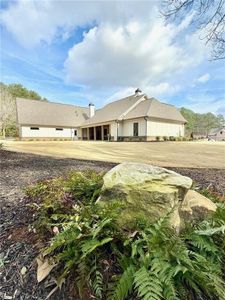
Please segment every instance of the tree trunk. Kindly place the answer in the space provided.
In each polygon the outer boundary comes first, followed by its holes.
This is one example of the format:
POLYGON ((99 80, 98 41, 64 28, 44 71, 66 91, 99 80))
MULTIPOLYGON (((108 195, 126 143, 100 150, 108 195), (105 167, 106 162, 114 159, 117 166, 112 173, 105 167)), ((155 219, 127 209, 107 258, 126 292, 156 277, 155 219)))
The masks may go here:
POLYGON ((3 125, 2 131, 3 135, 3 139, 5 139, 6 135, 5 137, 5 126, 3 125))

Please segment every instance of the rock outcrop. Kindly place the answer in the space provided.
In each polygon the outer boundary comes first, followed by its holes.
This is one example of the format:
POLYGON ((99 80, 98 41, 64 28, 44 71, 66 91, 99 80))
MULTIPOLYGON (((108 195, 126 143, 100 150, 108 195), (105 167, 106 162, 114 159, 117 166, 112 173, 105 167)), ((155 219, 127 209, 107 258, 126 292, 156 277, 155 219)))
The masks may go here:
POLYGON ((180 213, 181 219, 185 222, 196 221, 200 221, 204 219, 211 213, 215 212, 217 208, 217 206, 209 199, 204 196, 193 190, 189 190, 185 196, 185 197, 179 210, 179 215, 180 213))
POLYGON ((192 180, 188 177, 183 176, 175 172, 160 167, 139 163, 122 163, 110 170, 104 177, 104 184, 99 202, 102 206, 117 203, 122 207, 118 212, 118 221, 120 226, 125 227, 132 227, 133 222, 138 218, 147 218, 151 223, 162 217, 168 215, 169 220, 172 227, 179 231, 182 226, 188 221, 194 221, 204 219, 207 214, 216 210, 216 205, 210 200, 198 193, 190 189, 192 185, 192 180))

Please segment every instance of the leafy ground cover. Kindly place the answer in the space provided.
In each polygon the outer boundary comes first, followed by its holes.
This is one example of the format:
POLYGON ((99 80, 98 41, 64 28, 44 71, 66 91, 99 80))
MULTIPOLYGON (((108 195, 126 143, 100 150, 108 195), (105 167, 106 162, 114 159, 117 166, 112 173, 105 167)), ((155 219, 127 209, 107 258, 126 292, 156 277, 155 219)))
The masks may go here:
MULTIPOLYGON (((221 267, 224 261, 224 248, 223 233, 224 211, 222 207, 215 216, 204 223, 196 225, 178 236, 167 227, 166 219, 154 224, 149 224, 144 220, 137 220, 135 228, 123 231, 115 225, 116 211, 119 207, 103 211, 94 203, 98 196, 102 180, 99 172, 90 171, 83 173, 75 172, 50 180, 42 180, 36 185, 26 190, 27 196, 12 206, 3 211, 2 220, 6 221, 1 234, 1 283, 0 298, 11 299, 79 299, 81 294, 86 299, 99 299, 108 297, 114 299, 138 299, 142 297, 149 299, 148 293, 151 293, 152 299, 163 299, 168 292, 167 299, 221 299, 221 267), (37 277, 37 258, 40 252, 44 255, 42 263, 46 261, 50 264, 55 265, 47 277, 38 284, 37 277), (154 269, 152 281, 152 287, 143 279, 149 277, 154 269), (188 290, 188 296, 184 295, 188 290)), ((213 193, 207 190, 203 191, 216 202, 220 203, 223 199, 218 191, 213 193)))
MULTIPOLYGON (((42 255, 50 270, 54 267, 58 275, 54 291, 58 288, 68 279, 74 288, 74 299, 113 299, 118 300, 127 299, 152 299, 157 300, 164 299, 168 300, 185 299, 224 299, 223 265, 225 261, 224 243, 225 221, 225 206, 218 202, 216 196, 211 197, 218 205, 217 213, 198 224, 192 224, 178 234, 167 224, 167 218, 163 218, 152 224, 146 219, 136 219, 132 228, 122 230, 117 224, 118 210, 122 209, 120 205, 102 207, 97 200, 100 194, 102 182, 102 175, 92 171, 85 172, 73 172, 65 179, 57 179, 31 187, 27 191, 27 195, 40 203, 35 205, 36 213, 34 227, 35 231, 41 230, 43 237, 48 237, 50 241, 42 251, 42 255)), ((44 276, 48 275, 48 271, 44 276)))

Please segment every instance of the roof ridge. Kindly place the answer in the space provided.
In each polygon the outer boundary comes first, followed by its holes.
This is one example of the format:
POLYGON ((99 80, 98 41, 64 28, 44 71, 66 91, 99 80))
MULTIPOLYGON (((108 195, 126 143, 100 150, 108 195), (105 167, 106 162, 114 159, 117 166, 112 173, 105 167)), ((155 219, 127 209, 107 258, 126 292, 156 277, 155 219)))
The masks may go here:
MULTIPOLYGON (((117 102, 122 101, 128 98, 135 96, 136 98, 135 94, 136 95, 135 93, 130 95, 117 100, 112 101, 108 103, 104 106, 102 107, 104 107, 110 104, 117 102)), ((137 97, 144 96, 144 94, 140 94, 142 95, 137 95, 137 97)))
POLYGON ((148 109, 146 115, 149 116, 150 114, 150 110, 152 105, 152 101, 155 100, 157 100, 153 97, 147 99, 150 100, 149 108, 148 109))
POLYGON ((136 107, 144 100, 145 96, 144 94, 142 95, 140 95, 140 96, 132 106, 130 107, 118 117, 118 121, 120 119, 122 119, 131 111, 136 107))

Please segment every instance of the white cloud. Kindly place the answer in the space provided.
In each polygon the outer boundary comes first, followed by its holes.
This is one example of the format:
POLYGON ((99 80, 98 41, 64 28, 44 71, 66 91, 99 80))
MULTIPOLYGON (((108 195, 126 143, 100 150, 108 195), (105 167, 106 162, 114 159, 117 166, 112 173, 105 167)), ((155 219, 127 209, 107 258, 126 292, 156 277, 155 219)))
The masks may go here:
POLYGON ((159 97, 165 95, 172 95, 182 89, 180 78, 184 72, 189 70, 200 64, 206 56, 205 49, 203 42, 199 40, 197 32, 193 34, 186 32, 193 15, 189 15, 178 25, 169 24, 165 25, 159 17, 157 7, 161 1, 75 1, 67 0, 63 1, 51 0, 38 1, 32 0, 19 0, 0 13, 1 22, 20 44, 28 48, 36 47, 42 42, 51 44, 55 39, 67 40, 77 27, 88 28, 83 36, 82 41, 76 44, 69 50, 67 58, 64 64, 64 75, 68 83, 79 85, 87 96, 97 93, 101 94, 103 90, 105 95, 113 94, 112 99, 117 99, 121 96, 125 96, 138 87, 151 96, 159 97))
POLYGON ((200 113, 204 113, 211 112, 215 114, 220 114, 220 113, 224 114, 225 110, 225 94, 224 94, 219 97, 214 96, 206 94, 207 93, 201 93, 199 94, 193 95, 189 95, 186 100, 185 107, 191 109, 196 112, 200 113))
POLYGON ((91 26, 95 23, 108 22, 116 25, 125 22, 129 19, 139 18, 146 19, 154 12, 157 1, 146 2, 144 1, 139 2, 135 1, 130 2, 124 1, 77 1, 65 0, 61 1, 55 0, 18 0, 17 2, 11 3, 7 9, 1 11, 0 16, 0 21, 13 35, 21 45, 28 48, 33 47, 42 42, 50 43, 58 34, 63 38, 68 37, 71 32, 77 27, 91 26))
POLYGON ((115 25, 107 23, 102 23, 86 32, 82 41, 71 48, 64 65, 65 69, 66 78, 69 83, 74 82, 95 88, 106 88, 112 86, 122 87, 137 86, 143 89, 149 86, 161 84, 161 88, 165 89, 165 82, 173 78, 178 74, 189 68, 196 66, 202 61, 205 55, 204 48, 195 35, 187 35, 179 42, 173 42, 184 26, 182 25, 180 30, 176 27, 170 24, 166 26, 159 20, 155 20, 153 25, 139 20, 134 22, 129 22, 126 24, 114 26, 115 25))
POLYGON ((207 73, 201 76, 197 79, 197 82, 204 83, 206 82, 210 79, 210 75, 211 74, 207 73))

